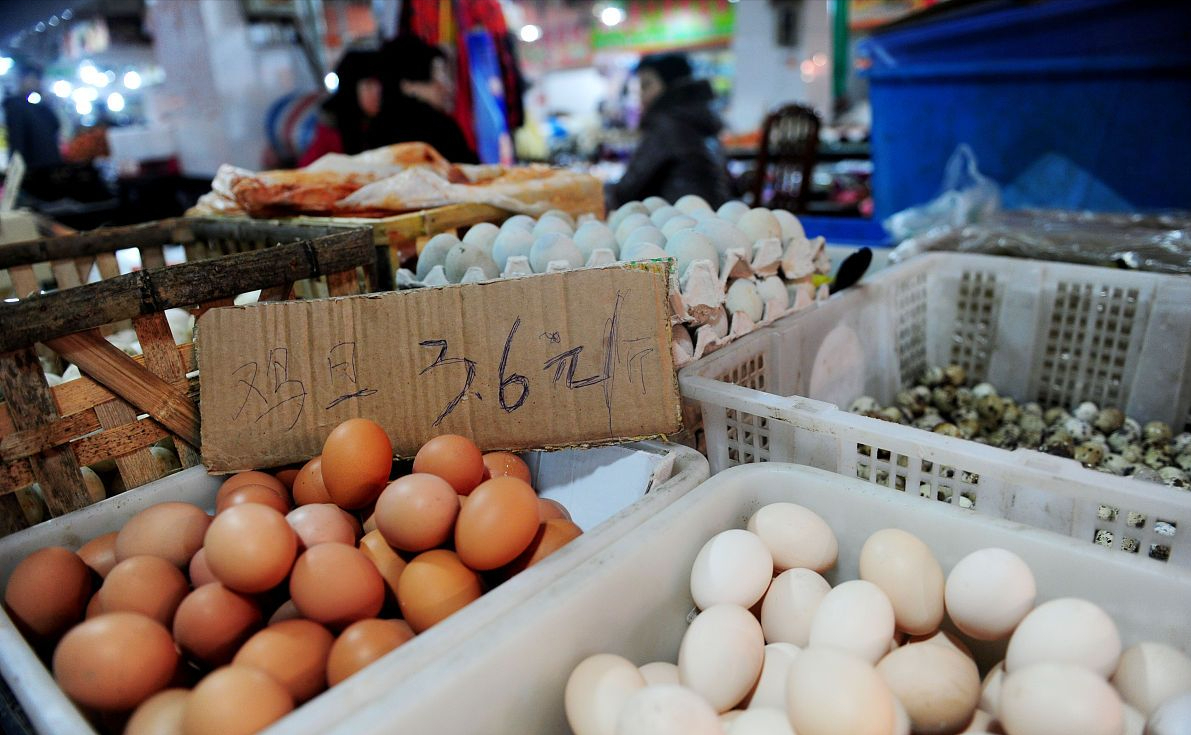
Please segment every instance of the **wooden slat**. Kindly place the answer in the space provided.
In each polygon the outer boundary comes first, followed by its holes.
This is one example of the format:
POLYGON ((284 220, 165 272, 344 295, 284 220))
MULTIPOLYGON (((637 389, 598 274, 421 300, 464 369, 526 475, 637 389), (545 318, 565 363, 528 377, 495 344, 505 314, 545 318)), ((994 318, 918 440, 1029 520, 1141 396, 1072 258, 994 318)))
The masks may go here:
POLYGON ((139 248, 141 259, 142 269, 160 268, 166 266, 163 249, 161 245, 151 245, 149 246, 143 246, 139 248))
POLYGON ((104 281, 0 305, 0 351, 103 325, 170 308, 187 306, 327 273, 332 273, 367 265, 375 256, 366 231, 354 230, 322 238, 279 246, 260 251, 132 273, 104 281))
MULTIPOLYGON (((7 493, 32 484, 35 482, 30 463, 28 459, 23 459, 8 463, 0 464, 0 493, 7 493)), ((4 512, 1 507, 0 512, 4 512)))
POLYGON ((24 511, 18 498, 15 494, 0 495, 0 536, 11 534, 29 526, 24 511))
MULTIPOLYGON (((142 348, 145 366, 152 372, 173 386, 185 379, 186 371, 164 313, 157 313, 134 319, 134 328, 142 348)), ((200 457, 196 448, 179 439, 175 443, 179 458, 183 467, 191 467, 200 463, 200 457)))
POLYGON ((211 309, 234 305, 234 297, 227 297, 213 300, 202 303, 195 307, 193 313, 197 322, 205 313, 211 309))
POLYGON ((294 286, 293 282, 270 287, 262 290, 258 300, 259 302, 278 301, 291 300, 295 297, 293 292, 294 286))
MULTIPOLYGON (((157 469, 157 463, 148 447, 143 447, 129 453, 115 456, 115 461, 126 488, 137 487, 157 479, 161 476, 157 469)), ((101 425, 106 429, 138 425, 137 413, 129 404, 122 400, 116 399, 97 406, 95 412, 101 425)))
POLYGON ((0 461, 9 462, 35 455, 49 448, 66 444, 77 438, 99 429, 100 422, 93 409, 58 419, 52 423, 24 431, 13 431, 0 439, 0 461))
POLYGON ((106 280, 120 276, 118 261, 114 253, 101 253, 96 256, 96 261, 101 279, 106 280))
POLYGON ((101 228, 91 231, 0 245, 0 268, 9 268, 15 265, 25 265, 109 252, 124 248, 156 244, 161 245, 174 241, 173 233, 178 227, 178 220, 164 220, 135 226, 101 228))
POLYGON ((78 278, 80 283, 86 283, 92 267, 97 259, 93 256, 81 256, 74 259, 78 278))
POLYGON ((57 285, 59 289, 73 288, 82 284, 82 279, 79 278, 77 267, 74 260, 59 260, 51 263, 51 269, 54 274, 57 285))
POLYGON ((133 360, 94 332, 79 332, 48 340, 47 344, 114 393, 141 410, 151 415, 175 434, 193 446, 200 446, 199 415, 195 404, 141 364, 133 360))
POLYGON ((13 284, 14 293, 21 299, 26 298, 40 291, 40 285, 31 264, 10 267, 8 272, 13 284))
POLYGON ((328 292, 330 296, 344 296, 356 294, 360 292, 358 275, 354 267, 352 270, 329 274, 326 276, 328 292))
MULTIPOLYGON (((33 349, 29 347, 0 355, 0 388, 6 397, 12 423, 17 430, 35 429, 58 418, 58 414, 39 362, 33 349)), ((90 501, 72 450, 68 446, 50 449, 29 460, 34 478, 41 484, 50 512, 56 516, 88 505, 90 501)))

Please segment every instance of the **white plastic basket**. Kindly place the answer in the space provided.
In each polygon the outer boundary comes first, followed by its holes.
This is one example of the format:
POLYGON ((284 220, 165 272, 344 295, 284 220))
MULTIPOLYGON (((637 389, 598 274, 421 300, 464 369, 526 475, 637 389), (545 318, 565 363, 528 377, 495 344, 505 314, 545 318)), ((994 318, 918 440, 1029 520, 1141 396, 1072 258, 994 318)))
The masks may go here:
POLYGON ((709 356, 679 373, 682 395, 700 407, 707 452, 713 473, 732 465, 764 461, 790 461, 833 471, 1128 552, 1191 567, 1191 493, 1086 469, 1073 461, 1030 450, 1004 450, 849 413, 836 407, 866 394, 886 402, 930 365, 961 364, 972 379, 989 381, 1014 398, 1070 407, 1085 400, 1119 407, 1140 420, 1167 420, 1177 432, 1191 421, 1191 278, 965 254, 929 254, 890 269, 811 310, 787 318, 709 356))
MULTIPOLYGON (((544 561, 502 585, 378 661, 364 671, 311 700, 269 730, 290 733, 325 733, 363 704, 390 695, 401 680, 443 656, 453 647, 484 631, 497 619, 519 615, 518 604, 553 582, 634 527, 697 486, 709 476, 705 458, 685 446, 646 441, 623 445, 525 454, 540 495, 566 502, 585 533, 544 561)), ((97 536, 119 528, 130 516, 155 503, 178 499, 212 509, 221 478, 208 476, 197 466, 4 538, 0 540, 0 590, 18 562, 34 550, 55 544, 75 548, 97 536)), ((0 671, 38 732, 48 735, 75 733, 94 735, 94 731, 60 689, 4 611, 0 608, 0 671)))
MULTIPOLYGON (((392 696, 365 706, 331 732, 358 735, 404 732, 442 735, 568 733, 563 706, 565 684, 574 666, 592 653, 620 654, 638 665, 659 660, 674 662, 694 604, 690 594, 690 568, 701 546, 718 531, 745 527, 748 517, 764 504, 785 501, 801 503, 819 513, 832 527, 839 541, 838 565, 826 575, 833 584, 858 577, 859 554, 864 541, 877 530, 894 526, 916 534, 931 548, 946 571, 971 551, 993 546, 1014 550, 1031 566, 1037 580, 1038 602, 1075 595, 1097 603, 1114 617, 1125 646, 1143 640, 1161 641, 1191 652, 1191 630, 1185 614, 1191 607, 1191 572, 1150 564, 1139 566, 1114 553, 1047 532, 937 504, 922 505, 910 498, 820 470, 783 463, 733 468, 715 476, 522 604, 520 615, 503 619, 407 680, 392 696)), ((966 641, 984 667, 999 659, 1006 645, 966 641)))

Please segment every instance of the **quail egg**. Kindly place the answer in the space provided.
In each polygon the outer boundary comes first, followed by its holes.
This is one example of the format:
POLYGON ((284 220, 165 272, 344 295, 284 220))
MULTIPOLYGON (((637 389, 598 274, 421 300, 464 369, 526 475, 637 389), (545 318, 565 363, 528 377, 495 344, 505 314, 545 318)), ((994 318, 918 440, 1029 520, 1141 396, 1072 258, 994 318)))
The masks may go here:
POLYGON ((1073 458, 1085 466, 1094 467, 1099 465, 1103 459, 1104 453, 1100 446, 1091 442, 1085 442, 1078 445, 1075 449, 1073 458))
POLYGON ((880 406, 876 399, 870 396, 861 396, 853 401, 850 405, 848 410, 852 413, 864 414, 880 410, 880 406))
POLYGON ((1067 411, 1061 407, 1052 407, 1044 411, 1043 416, 1044 419, 1048 425, 1053 425, 1065 420, 1070 417, 1067 411))
POLYGON ((960 437, 960 430, 953 424, 948 422, 942 422, 934 427, 933 432, 942 435, 952 437, 960 437))
POLYGON ((946 379, 944 368, 937 366, 932 366, 927 368, 923 375, 922 381, 926 386, 934 388, 943 384, 946 379))
POLYGON ((1184 488, 1188 487, 1189 482, 1187 473, 1176 467, 1168 466, 1158 470, 1159 476, 1165 484, 1175 487, 1184 488))
POLYGON ((982 420, 994 424, 1000 422, 1004 415, 1005 409, 1004 402, 1001 397, 995 394, 988 394, 978 398, 976 404, 976 409, 979 415, 982 420))
POLYGON ((1094 402, 1083 402, 1077 406, 1072 412, 1073 416, 1083 421, 1090 423, 1094 423, 1099 413, 1099 408, 1094 402))
POLYGON ((1106 434, 1111 434, 1122 426, 1125 417, 1122 411, 1115 407, 1108 407, 1100 411, 1100 412, 1093 422, 1096 429, 1106 434))
POLYGON ((1184 452, 1176 457, 1175 463, 1179 468, 1185 471, 1191 471, 1191 452, 1184 452))
POLYGON ((1191 451, 1191 432, 1184 431, 1172 439, 1171 444, 1171 451, 1176 454, 1182 454, 1191 451))
POLYGON ((954 386, 959 387, 964 385, 967 381, 967 374, 965 368, 959 365, 951 364, 944 369, 944 375, 947 382, 954 386))
POLYGON ((1066 419, 1062 425, 1068 434, 1077 442, 1084 442, 1091 438, 1093 430, 1090 424, 1085 420, 1073 416, 1066 419))
POLYGON ((1168 442, 1172 437, 1172 431, 1169 425, 1161 421, 1151 421, 1144 425, 1142 433, 1145 440, 1152 443, 1163 442, 1168 442))
POLYGON ((1102 463, 1105 468, 1114 474, 1124 476, 1132 474, 1136 464, 1125 459, 1122 455, 1114 453, 1109 453, 1104 458, 1102 463))

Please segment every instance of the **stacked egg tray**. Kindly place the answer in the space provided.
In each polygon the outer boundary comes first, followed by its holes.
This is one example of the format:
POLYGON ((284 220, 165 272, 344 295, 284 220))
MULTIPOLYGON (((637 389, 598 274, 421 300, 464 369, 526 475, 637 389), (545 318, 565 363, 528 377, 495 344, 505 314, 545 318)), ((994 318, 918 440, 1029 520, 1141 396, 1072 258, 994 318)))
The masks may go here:
MULTIPOLYGON (((924 543, 945 571, 978 550, 996 547, 1014 553, 1031 568, 1036 586, 1035 606, 1062 598, 1081 598, 1103 609, 1116 625, 1122 649, 1144 641, 1168 645, 1185 653, 1191 650, 1191 629, 1185 615, 1191 604, 1191 572, 1131 560, 1056 534, 938 504, 924 507, 912 497, 889 493, 860 480, 810 468, 774 463, 733 468, 717 475, 633 529, 524 603, 522 614, 501 618, 462 648, 408 677, 391 697, 356 708, 341 724, 342 731, 362 735, 390 732, 487 733, 568 732, 568 677, 585 658, 602 653, 619 655, 635 666, 679 660, 680 646, 698 611, 692 594, 700 549, 715 535, 729 529, 742 529, 758 509, 776 503, 797 503, 821 517, 838 539, 838 559, 824 577, 832 586, 860 578, 862 546, 873 533, 893 527, 914 535, 924 543), (467 692, 467 706, 460 706, 460 692, 467 692)), ((1005 655, 1006 641, 984 642, 959 634, 984 674, 1005 655)), ((624 703, 629 685, 623 677, 602 690, 574 693, 612 709, 624 703)), ((654 729, 638 727, 617 732, 716 732, 716 728, 664 729, 656 719, 654 729)), ((852 703, 837 720, 850 722, 874 708, 852 703)), ((725 655, 721 681, 740 676, 725 655)), ((617 722, 615 708, 605 721, 617 722)), ((840 701, 841 691, 824 698, 840 701)), ((948 636, 956 631, 944 623, 948 636)), ((875 728, 864 732, 894 732, 875 728)))
POLYGON ((1053 445, 1047 451, 970 441, 953 425, 943 432, 908 426, 842 408, 863 397, 888 408, 930 370, 953 365, 973 384, 988 383, 1023 408, 1032 402, 1076 414, 1089 408, 1116 409, 1143 424, 1160 421, 1176 436, 1191 426, 1191 281, 1183 277, 965 254, 929 254, 890 269, 811 310, 754 333, 679 373, 681 393, 701 409, 708 457, 713 471, 751 462, 790 461, 869 481, 917 499, 951 504, 1112 548, 1117 553, 1191 567, 1191 495, 1184 489, 1157 483, 1085 467, 1053 445))
MULTIPOLYGON (((372 702, 382 702, 404 691, 400 681, 436 661, 451 657, 453 651, 489 628, 497 619, 521 617, 525 601, 634 527, 689 492, 708 477, 707 461, 688 447, 649 441, 613 446, 523 454, 539 496, 563 503, 584 533, 545 560, 494 589, 353 676, 302 705, 272 727, 268 732, 323 733, 334 731, 351 712, 372 702)), ((213 510, 222 478, 207 475, 201 467, 194 467, 7 537, 0 540, 0 590, 5 588, 15 567, 32 552, 52 545, 76 549, 90 540, 117 529, 142 510, 163 502, 178 501, 213 510)), ((39 734, 96 733, 91 721, 70 701, 4 609, 0 611, 0 671, 39 734)))
POLYGON ((698 196, 686 196, 672 204, 658 197, 625 204, 610 215, 606 223, 588 215, 576 219, 566 212, 551 209, 538 219, 516 214, 499 225, 481 222, 470 227, 461 239, 446 231, 431 238, 420 253, 416 271, 399 270, 394 278, 400 287, 441 286, 636 261, 670 259, 675 263, 671 283, 674 362, 681 367, 758 328, 828 297, 826 278, 831 266, 823 238, 808 239, 797 219, 787 211, 750 208, 738 201, 729 202, 714 211, 698 196))

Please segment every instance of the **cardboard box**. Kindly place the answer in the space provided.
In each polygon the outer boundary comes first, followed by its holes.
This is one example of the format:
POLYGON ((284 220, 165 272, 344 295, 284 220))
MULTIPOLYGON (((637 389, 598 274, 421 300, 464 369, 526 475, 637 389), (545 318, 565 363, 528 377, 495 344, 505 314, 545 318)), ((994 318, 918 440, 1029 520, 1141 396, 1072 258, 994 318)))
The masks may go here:
POLYGON ((386 428, 398 456, 412 456, 427 439, 446 432, 468 435, 483 449, 519 449, 604 443, 673 433, 681 427, 680 410, 670 346, 667 263, 580 270, 472 284, 324 300, 252 305, 211 310, 198 321, 197 336, 202 393, 201 409, 203 457, 210 471, 223 472, 302 461, 320 453, 325 437, 342 421, 355 417, 371 418, 386 428))

